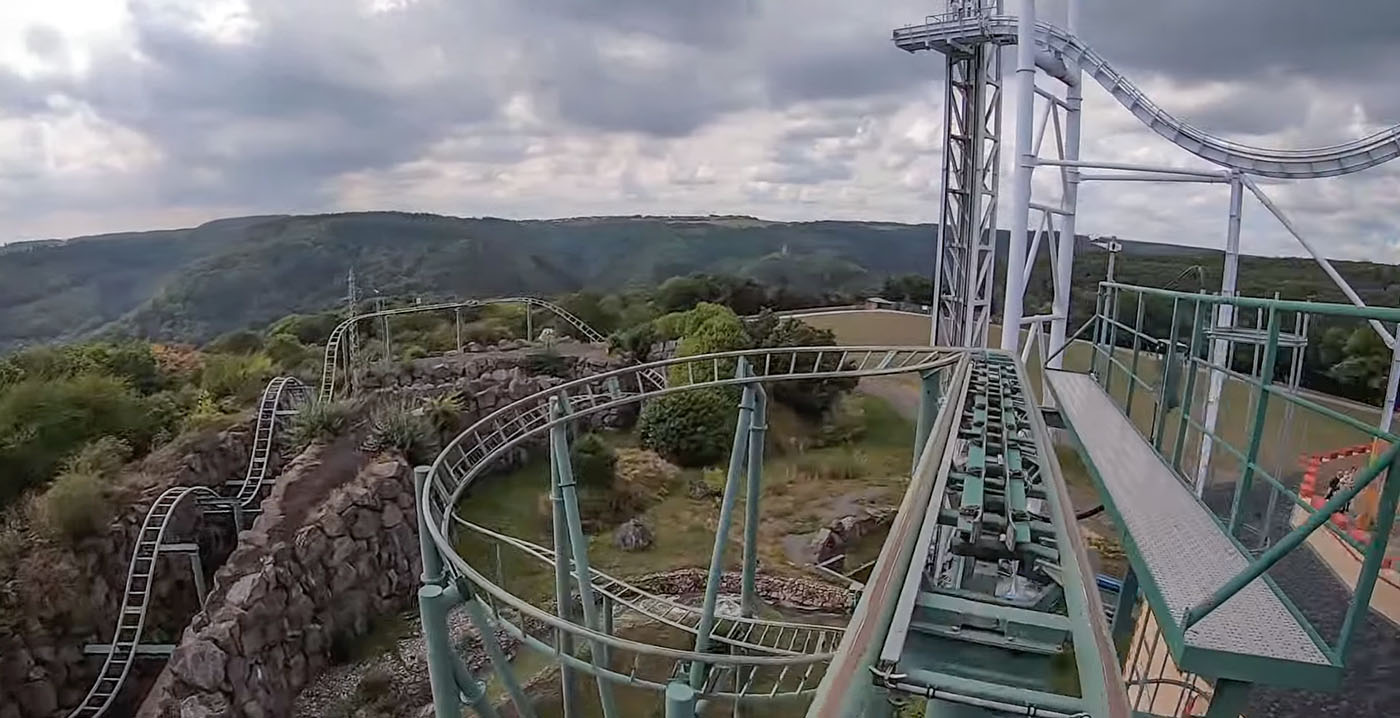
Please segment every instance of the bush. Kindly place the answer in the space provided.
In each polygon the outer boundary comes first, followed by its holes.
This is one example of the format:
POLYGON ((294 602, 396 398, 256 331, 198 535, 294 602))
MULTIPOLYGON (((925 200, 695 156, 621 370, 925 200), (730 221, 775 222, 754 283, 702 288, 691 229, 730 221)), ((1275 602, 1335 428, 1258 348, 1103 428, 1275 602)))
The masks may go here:
POLYGON ((575 438, 571 448, 571 460, 576 481, 581 486, 599 489, 608 489, 612 487, 617 459, 616 452, 596 433, 587 433, 575 438))
POLYGON ((371 449, 377 450, 394 449, 398 451, 413 464, 427 464, 434 458, 437 448, 435 432, 425 416, 404 403, 389 403, 376 408, 371 414, 371 423, 368 442, 371 449))
POLYGON ((622 355, 640 363, 648 362, 653 345, 659 341, 659 336, 652 322, 649 321, 614 333, 609 337, 609 350, 622 355))
POLYGON ((330 441, 344 433, 350 425, 353 412, 351 405, 343 401, 316 401, 309 402, 301 407, 290 423, 289 434, 292 443, 297 446, 303 446, 315 442, 330 441))
POLYGON ((735 408, 737 403, 732 392, 722 389, 699 389, 660 396, 646 403, 642 410, 638 425, 642 445, 655 451, 673 462, 683 466, 703 466, 715 463, 724 458, 729 448, 733 426, 737 413, 735 408))
MULTIPOLYGON (((807 417, 817 417, 830 409, 841 396, 855 387, 857 381, 852 378, 839 379, 807 380, 774 382, 771 386, 773 398, 807 417)), ((779 319, 766 312, 745 327, 755 347, 768 348, 799 346, 829 346, 837 344, 834 333, 829 330, 815 328, 798 320, 785 318, 779 319)), ((824 355, 817 370, 830 371, 838 369, 839 355, 824 355)), ((814 354, 799 355, 796 367, 799 371, 815 368, 811 365, 818 357, 814 354)))
POLYGON ((341 321, 341 315, 335 312, 326 312, 312 315, 291 314, 277 321, 268 327, 267 332, 268 336, 289 335, 295 338, 299 343, 308 345, 323 344, 328 338, 331 332, 341 321))
POLYGON ((266 382, 273 374, 272 361, 265 355, 212 354, 208 356, 200 373, 200 387, 209 393, 215 401, 225 398, 231 398, 239 401, 252 399, 261 391, 266 382))
POLYGON ((261 334, 251 330, 241 329, 225 333, 212 340, 204 347, 207 352, 248 355, 260 351, 263 347, 263 338, 261 334))
POLYGON ((294 373, 311 355, 310 349, 299 341, 296 337, 289 334, 275 334, 268 338, 264 350, 272 362, 285 373, 294 373))
POLYGON ((109 477, 115 475, 131 457, 132 451, 130 445, 122 439, 111 436, 103 436, 87 443, 65 461, 63 467, 64 473, 78 473, 109 477))
POLYGON ((123 382, 108 376, 88 375, 58 380, 27 379, 12 386, 0 396, 0 505, 4 505, 27 488, 47 480, 60 464, 84 444, 98 437, 109 436, 121 439, 138 451, 144 451, 151 439, 162 427, 158 425, 159 417, 151 417, 145 401, 123 382))
POLYGON ((424 347, 416 344, 411 344, 402 349, 402 358, 407 361, 410 361, 427 357, 430 353, 424 347))
POLYGON ((54 531, 71 539, 75 539, 95 533, 106 524, 108 517, 108 505, 105 495, 106 480, 100 474, 84 471, 67 471, 60 475, 44 494, 41 500, 41 511, 45 521, 54 531))
POLYGON ((440 436, 445 436, 460 429, 462 414, 464 406, 460 393, 452 392, 442 395, 425 398, 422 405, 423 414, 430 424, 440 436))
POLYGON ((552 351, 539 351, 525 355, 522 366, 528 373, 538 375, 545 375, 564 378, 568 376, 569 366, 568 360, 556 352, 552 351))

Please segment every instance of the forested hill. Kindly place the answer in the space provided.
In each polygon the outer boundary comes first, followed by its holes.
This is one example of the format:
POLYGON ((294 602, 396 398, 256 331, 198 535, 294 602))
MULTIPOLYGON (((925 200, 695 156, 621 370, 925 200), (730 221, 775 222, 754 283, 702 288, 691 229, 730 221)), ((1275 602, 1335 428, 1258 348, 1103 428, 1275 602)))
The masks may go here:
MULTIPOLYGON (((382 212, 323 215, 249 217, 218 220, 192 229, 131 233, 0 246, 0 352, 21 345, 104 333, 198 342, 235 328, 259 325, 294 312, 326 309, 344 297, 346 273, 353 267, 364 295, 491 296, 525 293, 550 296, 586 289, 600 291, 655 284, 671 276, 700 272, 746 276, 766 285, 816 297, 829 293, 874 291, 887 276, 930 272, 934 229, 928 225, 833 221, 785 223, 742 217, 609 217, 525 221, 382 212)), ((1331 297, 1322 274, 1306 261, 1257 259, 1243 273, 1244 286, 1296 296, 1331 297)), ((1125 278, 1151 268, 1143 280, 1160 285, 1185 266, 1201 263, 1218 276, 1219 253, 1132 242, 1122 264, 1125 278)), ((1347 262, 1342 271, 1358 280, 1369 299, 1395 305, 1391 289, 1400 279, 1395 267, 1347 262)), ((1101 253, 1083 252, 1075 286, 1090 293, 1103 264, 1101 253)), ((1047 273, 1029 288, 1031 305, 1049 290, 1047 273)))

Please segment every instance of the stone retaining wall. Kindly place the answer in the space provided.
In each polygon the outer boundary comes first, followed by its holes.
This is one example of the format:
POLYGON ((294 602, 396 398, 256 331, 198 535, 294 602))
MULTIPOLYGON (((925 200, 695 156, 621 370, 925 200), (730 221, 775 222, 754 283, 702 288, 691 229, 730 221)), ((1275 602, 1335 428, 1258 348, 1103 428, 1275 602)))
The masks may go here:
MULTIPOLYGON (((110 498, 116 516, 102 532, 71 544, 32 530, 22 536, 24 553, 0 564, 0 718, 46 718, 63 716, 84 697, 102 664, 99 657, 84 655, 82 647, 88 643, 108 644, 124 590, 129 560, 144 517, 158 493, 177 485, 222 487, 224 480, 243 476, 252 439, 251 427, 245 423, 184 445, 168 447, 137 464, 119 480, 110 498)), ((172 641, 199 607, 192 576, 183 557, 163 558, 156 571, 145 638, 150 642, 172 641)), ((205 550, 202 557, 205 566, 217 565, 233 546, 232 524, 223 516, 206 521, 191 505, 174 516, 172 527, 179 536, 197 536, 205 550)), ((149 681, 160 665, 139 662, 133 667, 133 683, 149 681)), ((129 705, 119 701, 112 713, 129 712, 129 705)))
MULTIPOLYGON (((366 634, 374 616, 404 609, 413 595, 420 569, 410 467, 400 458, 388 455, 371 463, 309 513, 303 525, 287 538, 273 539, 279 528, 276 520, 261 522, 243 536, 239 547, 219 576, 209 612, 200 614, 184 633, 170 664, 171 682, 156 699, 158 715, 187 718, 286 716, 298 691, 328 663, 334 640, 366 634), (259 558, 255 570, 239 575, 245 553, 259 558)), ((297 480, 290 469, 285 481, 297 480)))

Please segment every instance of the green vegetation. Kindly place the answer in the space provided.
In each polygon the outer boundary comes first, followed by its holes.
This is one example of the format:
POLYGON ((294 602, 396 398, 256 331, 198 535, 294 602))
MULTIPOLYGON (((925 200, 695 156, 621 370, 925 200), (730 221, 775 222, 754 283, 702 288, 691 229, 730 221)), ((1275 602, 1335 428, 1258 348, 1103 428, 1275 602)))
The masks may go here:
MULTIPOLYGON (((858 394, 849 397, 864 418, 863 439, 815 449, 818 425, 779 403, 770 409, 770 444, 765 453, 759 545, 762 571, 800 575, 805 571, 787 551, 792 535, 809 532, 863 504, 896 506, 906 486, 914 427, 882 399, 858 394)), ((708 564, 725 476, 723 467, 677 469, 645 459, 650 453, 621 448, 637 441, 638 428, 630 432, 607 432, 596 435, 619 453, 614 491, 620 491, 626 473, 635 495, 646 498, 629 509, 655 531, 655 543, 645 551, 627 553, 613 544, 611 528, 629 517, 615 514, 606 521, 585 521, 591 565, 615 575, 629 576, 682 567, 703 567, 708 564), (695 494, 687 490, 692 484, 709 486, 711 490, 695 494)), ((459 510, 465 519, 546 546, 553 544, 548 505, 549 463, 542 449, 524 465, 508 473, 483 479, 463 499, 459 510)), ((464 555, 521 596, 542 598, 553 594, 553 572, 546 564, 502 546, 498 574, 495 547, 471 532, 460 532, 457 543, 464 555)), ((727 564, 732 569, 738 565, 742 527, 735 524, 727 564)))
POLYGON ((435 429, 424 413, 405 402, 389 402, 378 406, 371 411, 368 445, 378 450, 395 449, 415 464, 431 463, 439 447, 435 429))
POLYGON ((581 487, 610 489, 614 480, 618 454, 604 440, 601 436, 595 433, 586 433, 576 438, 571 445, 571 458, 575 479, 581 487))
POLYGON ((703 466, 720 460, 728 450, 732 434, 736 403, 727 391, 716 389, 698 389, 691 391, 664 395, 651 400, 644 405, 638 421, 639 434, 642 445, 652 449, 679 465, 688 467, 703 466))
POLYGON ((324 442, 332 440, 341 434, 349 427, 353 413, 353 407, 346 401, 325 401, 315 400, 304 405, 292 419, 289 429, 289 437, 294 446, 303 446, 315 442, 324 442))

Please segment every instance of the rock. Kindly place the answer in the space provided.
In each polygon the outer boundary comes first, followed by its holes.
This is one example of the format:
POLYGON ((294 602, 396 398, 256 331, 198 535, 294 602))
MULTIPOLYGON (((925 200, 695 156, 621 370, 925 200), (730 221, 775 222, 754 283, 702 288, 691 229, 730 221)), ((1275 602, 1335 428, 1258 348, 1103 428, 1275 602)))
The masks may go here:
POLYGON ((382 525, 387 528, 391 528, 402 522, 404 517, 403 511, 399 508, 397 504, 391 503, 385 507, 382 517, 382 525))
POLYGON ((350 535, 357 539, 368 539, 377 534, 381 525, 380 513, 372 510, 361 510, 356 512, 354 520, 349 529, 350 535))
POLYGON ((829 528, 821 528, 815 535, 809 545, 817 563, 820 563, 840 553, 843 543, 839 535, 829 528))
POLYGON ((651 546, 654 540, 654 533, 639 519, 634 517, 617 528, 614 533, 614 544, 620 549, 626 551, 640 551, 645 550, 651 546))
POLYGON ((244 605, 248 600, 252 592, 260 577, 258 574, 250 573, 237 580, 229 589, 225 597, 225 602, 232 605, 244 605))
POLYGON ((231 718, 233 714, 230 706, 222 694, 213 693, 191 695, 180 702, 179 707, 179 718, 231 718))
POLYGON ((41 716, 50 714, 57 710, 57 697, 54 686, 50 681, 46 680, 30 681, 23 684, 15 691, 17 703, 24 714, 34 716, 41 716))
MULTIPOLYGON (((200 640, 179 647, 172 658, 171 669, 176 676, 199 688, 212 691, 218 688, 224 680, 228 656, 212 642, 200 640)), ((247 646, 245 633, 245 651, 247 646)))

